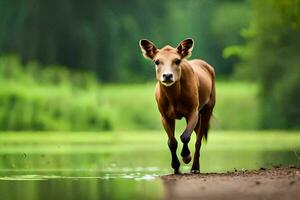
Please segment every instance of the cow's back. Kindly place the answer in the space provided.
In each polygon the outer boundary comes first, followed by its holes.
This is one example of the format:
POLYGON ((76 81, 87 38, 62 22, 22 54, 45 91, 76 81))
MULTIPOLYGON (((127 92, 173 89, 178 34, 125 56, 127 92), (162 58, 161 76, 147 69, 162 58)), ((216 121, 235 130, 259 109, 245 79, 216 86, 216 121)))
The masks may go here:
POLYGON ((199 100, 199 109, 200 109, 207 103, 208 103, 214 91, 214 84, 215 74, 214 70, 209 64, 202 60, 198 59, 193 59, 195 60, 190 60, 189 63, 191 66, 194 72, 197 77, 198 82, 199 100))

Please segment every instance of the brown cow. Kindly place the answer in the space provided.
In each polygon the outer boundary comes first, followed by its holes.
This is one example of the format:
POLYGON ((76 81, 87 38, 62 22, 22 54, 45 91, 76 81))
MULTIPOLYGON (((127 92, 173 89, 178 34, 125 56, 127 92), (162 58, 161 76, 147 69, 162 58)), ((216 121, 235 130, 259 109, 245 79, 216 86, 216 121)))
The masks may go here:
POLYGON ((168 45, 159 50, 152 42, 144 39, 139 42, 142 51, 145 58, 153 60, 156 66, 156 78, 158 81, 155 93, 158 108, 161 115, 163 126, 168 135, 168 145, 170 149, 172 157, 172 161, 171 165, 175 174, 180 173, 179 169, 180 163, 176 154, 177 146, 177 141, 174 135, 175 124, 175 120, 183 117, 187 120, 187 125, 180 138, 183 143, 181 154, 184 163, 188 164, 191 160, 190 152, 188 145, 192 132, 195 131, 196 135, 195 153, 191 173, 200 173, 199 161, 202 138, 207 139, 209 123, 215 103, 215 74, 214 70, 209 64, 202 60, 197 59, 188 61, 186 58, 190 56, 194 45, 193 39, 189 38, 184 40, 175 48, 168 45))

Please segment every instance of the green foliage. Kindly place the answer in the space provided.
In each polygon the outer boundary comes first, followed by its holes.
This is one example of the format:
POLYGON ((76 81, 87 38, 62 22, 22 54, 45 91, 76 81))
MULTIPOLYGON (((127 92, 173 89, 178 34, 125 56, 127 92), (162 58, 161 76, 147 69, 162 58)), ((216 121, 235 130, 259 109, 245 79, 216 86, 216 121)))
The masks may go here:
POLYGON ((225 47, 229 45, 239 45, 244 44, 245 40, 240 34, 240 31, 248 26, 250 18, 250 12, 249 5, 243 1, 238 1, 226 2, 226 1, 217 5, 213 18, 211 19, 212 23, 212 33, 214 41, 213 41, 218 47, 218 53, 219 63, 216 63, 222 66, 218 73, 225 74, 231 74, 233 70, 234 64, 238 61, 237 57, 230 57, 226 55, 222 57, 222 52, 225 47))
POLYGON ((299 56, 300 44, 300 11, 300 0, 287 0, 283 1, 269 0, 265 1, 253 0, 254 13, 251 25, 247 30, 243 32, 248 41, 246 46, 228 47, 224 53, 225 55, 236 54, 244 61, 237 66, 236 75, 245 77, 252 80, 256 80, 262 85, 260 94, 261 100, 261 127, 266 128, 286 128, 291 129, 295 128, 300 129, 300 97, 299 99, 300 90, 299 86, 300 80, 299 56))
POLYGON ((93 75, 81 71, 73 72, 57 66, 51 66, 44 69, 36 63, 30 63, 23 67, 19 60, 14 56, 9 56, 0 58, 0 83, 1 87, 0 94, 0 129, 3 130, 100 130, 109 130, 112 128, 109 122, 109 115, 99 108, 99 100, 97 83, 93 75))
POLYGON ((231 72, 233 64, 236 63, 237 59, 226 60, 222 58, 222 50, 226 45, 241 44, 243 40, 238 33, 240 29, 247 25, 249 8, 247 0, 226 0, 221 2, 217 0, 188 0, 184 1, 178 0, 169 1, 151 0, 127 0, 126 2, 119 0, 106 1, 102 0, 84 2, 72 0, 57 1, 49 0, 38 1, 34 0, 21 1, 1 0, 0 5, 0 54, 14 53, 20 55, 23 61, 37 60, 44 65, 58 64, 74 69, 87 69, 91 71, 103 82, 139 82, 153 79, 152 73, 154 69, 143 58, 139 49, 138 41, 143 38, 148 38, 160 47, 169 43, 175 47, 183 39, 187 37, 193 37, 196 42, 193 56, 205 59, 214 66, 219 74, 228 76, 231 72))
MULTIPOLYGON (((154 97, 154 84, 128 85, 99 85, 92 74, 87 73, 83 71, 71 71, 59 66, 52 66, 44 67, 35 62, 22 65, 17 57, 13 56, 9 56, 0 58, 0 130, 74 130, 78 131, 87 130, 162 130, 160 118, 154 97)), ((219 82, 217 85, 217 96, 218 100, 215 112, 215 120, 213 120, 213 127, 219 129, 253 129, 257 128, 257 119, 258 103, 256 98, 257 86, 246 83, 219 82), (242 115, 238 114, 241 110, 246 111, 242 115)), ((180 122, 178 127, 178 131, 182 131, 186 123, 180 122)))

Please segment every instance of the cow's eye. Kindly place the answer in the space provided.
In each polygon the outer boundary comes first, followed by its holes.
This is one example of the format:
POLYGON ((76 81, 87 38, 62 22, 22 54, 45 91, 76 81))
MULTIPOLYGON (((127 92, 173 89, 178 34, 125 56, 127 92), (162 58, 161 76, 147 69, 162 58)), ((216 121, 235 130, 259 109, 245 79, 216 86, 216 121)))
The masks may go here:
POLYGON ((181 60, 179 59, 175 59, 174 63, 177 65, 179 65, 181 62, 181 60))
POLYGON ((156 65, 159 65, 160 63, 159 59, 158 61, 157 59, 155 62, 156 65))

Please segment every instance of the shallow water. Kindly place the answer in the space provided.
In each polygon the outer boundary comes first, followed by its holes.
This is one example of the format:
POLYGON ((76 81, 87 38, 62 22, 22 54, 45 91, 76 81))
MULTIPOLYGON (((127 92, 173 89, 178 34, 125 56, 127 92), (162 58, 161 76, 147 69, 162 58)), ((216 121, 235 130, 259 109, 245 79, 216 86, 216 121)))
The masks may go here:
MULTIPOLYGON (((40 143, 22 142, 16 143, 15 141, 3 142, 0 149, 0 189, 1 199, 9 200, 20 199, 28 200, 43 199, 47 200, 54 199, 164 199, 164 186, 159 179, 160 175, 172 173, 170 166, 170 157, 168 148, 164 141, 150 142, 141 146, 139 141, 128 144, 120 143, 105 143, 100 142, 74 143, 65 141, 59 144, 40 143)), ((285 141, 280 139, 270 141, 257 138, 250 141, 249 138, 233 141, 228 146, 225 142, 219 143, 217 138, 212 138, 209 144, 203 147, 201 157, 201 172, 223 172, 236 170, 256 169, 262 167, 300 165, 299 154, 300 154, 299 139, 298 135, 297 140, 285 141)), ((190 166, 181 164, 182 172, 189 172, 190 166)))
POLYGON ((22 180, 14 181, 0 181, 1 195, 1 199, 9 200, 12 199, 21 199, 30 200, 41 199, 45 200, 64 199, 62 200, 69 199, 117 199, 161 199, 163 194, 161 183, 157 180, 149 181, 137 181, 130 179, 126 180, 122 179, 113 179, 105 180, 92 177, 93 178, 52 178, 45 180, 20 181, 22 180))

